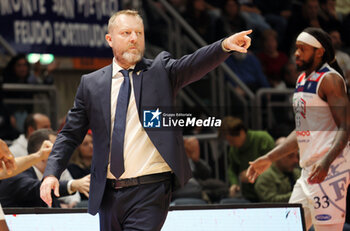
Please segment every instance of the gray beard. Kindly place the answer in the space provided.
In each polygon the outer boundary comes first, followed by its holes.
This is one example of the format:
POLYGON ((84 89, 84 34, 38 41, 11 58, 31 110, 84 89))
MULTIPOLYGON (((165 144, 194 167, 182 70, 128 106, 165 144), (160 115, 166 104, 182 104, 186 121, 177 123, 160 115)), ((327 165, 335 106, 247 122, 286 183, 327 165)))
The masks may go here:
POLYGON ((123 58, 129 63, 135 64, 141 60, 143 56, 143 52, 139 52, 138 54, 128 53, 130 52, 127 52, 123 53, 123 58))

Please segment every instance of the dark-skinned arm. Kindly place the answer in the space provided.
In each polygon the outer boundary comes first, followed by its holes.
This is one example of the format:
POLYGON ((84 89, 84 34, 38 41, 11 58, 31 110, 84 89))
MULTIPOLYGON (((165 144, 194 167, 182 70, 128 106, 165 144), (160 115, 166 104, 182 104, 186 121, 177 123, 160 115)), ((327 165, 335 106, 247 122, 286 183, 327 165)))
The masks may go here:
POLYGON ((349 104, 347 96, 343 79, 335 74, 331 73, 324 77, 319 88, 319 96, 328 103, 334 120, 338 128, 336 135, 330 148, 324 156, 320 160, 315 163, 309 176, 308 180, 309 184, 320 183, 326 178, 328 171, 329 167, 332 163, 345 147, 348 141, 349 135, 350 124, 349 115, 349 104))
POLYGON ((288 136, 284 142, 277 146, 266 154, 249 163, 250 165, 247 171, 247 177, 250 182, 253 183, 259 175, 269 168, 273 162, 293 152, 298 151, 298 147, 296 135, 295 130, 288 135, 288 136))

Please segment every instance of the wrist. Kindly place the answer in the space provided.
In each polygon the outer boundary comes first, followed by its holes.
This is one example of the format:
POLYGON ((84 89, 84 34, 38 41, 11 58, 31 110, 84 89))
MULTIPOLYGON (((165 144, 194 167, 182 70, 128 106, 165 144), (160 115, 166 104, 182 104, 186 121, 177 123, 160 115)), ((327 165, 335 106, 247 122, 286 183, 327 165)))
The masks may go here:
POLYGON ((39 160, 43 160, 43 159, 41 155, 40 151, 38 151, 32 154, 29 154, 35 157, 35 159, 39 160))
POLYGON ((229 53, 230 53, 234 52, 226 47, 227 38, 225 39, 221 42, 221 47, 223 51, 229 53))

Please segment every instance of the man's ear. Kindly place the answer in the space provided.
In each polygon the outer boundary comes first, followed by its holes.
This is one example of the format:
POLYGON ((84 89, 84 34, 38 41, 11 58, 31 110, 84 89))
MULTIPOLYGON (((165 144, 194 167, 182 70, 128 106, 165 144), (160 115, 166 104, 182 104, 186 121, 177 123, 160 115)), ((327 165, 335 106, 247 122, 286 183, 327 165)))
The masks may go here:
POLYGON ((112 47, 112 39, 110 34, 109 33, 105 35, 105 38, 110 47, 112 47))

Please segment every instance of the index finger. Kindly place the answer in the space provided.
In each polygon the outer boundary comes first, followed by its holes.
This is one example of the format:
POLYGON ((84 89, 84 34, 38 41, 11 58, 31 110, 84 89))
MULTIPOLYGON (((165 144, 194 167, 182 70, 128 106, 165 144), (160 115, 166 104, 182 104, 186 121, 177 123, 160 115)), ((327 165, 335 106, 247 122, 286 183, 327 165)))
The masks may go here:
POLYGON ((242 31, 237 34, 242 35, 244 35, 242 36, 250 34, 254 31, 251 29, 250 30, 242 31))
POLYGON ((42 184, 42 187, 40 189, 40 196, 43 201, 50 207, 52 206, 52 205, 51 188, 50 188, 45 185, 43 186, 42 184))
POLYGON ((46 179, 45 178, 40 187, 40 196, 43 201, 50 207, 52 206, 52 201, 51 192, 53 188, 55 191, 55 186, 54 182, 51 182, 46 179))
POLYGON ((89 193, 87 192, 83 192, 84 195, 88 198, 89 198, 89 193))

